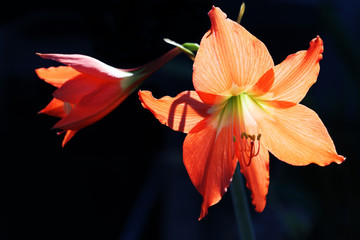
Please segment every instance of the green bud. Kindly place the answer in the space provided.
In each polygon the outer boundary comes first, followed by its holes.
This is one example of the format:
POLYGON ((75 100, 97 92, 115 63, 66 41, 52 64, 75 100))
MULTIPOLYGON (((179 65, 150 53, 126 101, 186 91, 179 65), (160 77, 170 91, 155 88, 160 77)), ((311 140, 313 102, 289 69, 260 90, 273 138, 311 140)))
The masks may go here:
POLYGON ((164 38, 164 41, 169 44, 175 46, 179 48, 193 60, 194 60, 195 56, 194 52, 198 50, 199 46, 197 43, 185 43, 182 45, 178 43, 167 38, 164 38))
POLYGON ((237 21, 237 23, 241 24, 240 23, 241 21, 245 11, 245 4, 244 1, 241 5, 237 21))

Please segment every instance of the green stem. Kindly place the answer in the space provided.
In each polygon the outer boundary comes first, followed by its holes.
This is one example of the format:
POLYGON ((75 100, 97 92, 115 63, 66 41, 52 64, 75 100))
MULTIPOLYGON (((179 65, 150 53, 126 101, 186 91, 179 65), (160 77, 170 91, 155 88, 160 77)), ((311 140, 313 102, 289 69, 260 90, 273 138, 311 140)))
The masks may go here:
POLYGON ((255 237, 253 228, 248 204, 245 190, 244 186, 245 186, 243 179, 240 173, 239 163, 234 174, 231 186, 231 193, 237 222, 239 234, 241 240, 255 240, 255 237))

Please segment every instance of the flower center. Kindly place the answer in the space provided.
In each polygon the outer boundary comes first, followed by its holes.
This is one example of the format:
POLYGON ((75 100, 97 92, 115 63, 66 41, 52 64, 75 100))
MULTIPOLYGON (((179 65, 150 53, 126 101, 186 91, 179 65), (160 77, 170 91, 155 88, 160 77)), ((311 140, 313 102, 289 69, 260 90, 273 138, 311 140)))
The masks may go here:
POLYGON ((231 131, 230 136, 232 136, 232 147, 233 156, 236 156, 240 162, 243 162, 242 166, 250 166, 252 159, 259 154, 261 145, 260 143, 261 135, 254 117, 255 111, 253 109, 258 107, 257 99, 243 92, 238 95, 231 97, 217 107, 218 110, 216 115, 217 117, 218 129, 221 129, 226 126, 231 131))
MULTIPOLYGON (((261 133, 259 133, 255 138, 255 135, 249 135, 245 132, 242 132, 241 137, 240 143, 238 147, 239 149, 240 156, 243 160, 247 160, 248 158, 248 162, 245 161, 245 166, 249 167, 251 163, 251 160, 259 154, 260 150, 260 143, 261 133)), ((234 134, 233 139, 235 145, 236 141, 236 137, 234 134)))

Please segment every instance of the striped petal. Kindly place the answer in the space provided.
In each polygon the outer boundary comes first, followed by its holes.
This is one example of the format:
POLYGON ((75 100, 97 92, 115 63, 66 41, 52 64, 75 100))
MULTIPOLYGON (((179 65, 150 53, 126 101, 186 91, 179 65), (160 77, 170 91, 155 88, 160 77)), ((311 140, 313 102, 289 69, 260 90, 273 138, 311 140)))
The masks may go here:
POLYGON ((71 67, 77 71, 82 73, 96 77, 105 80, 118 80, 125 77, 129 77, 133 75, 132 73, 119 69, 115 68, 104 63, 94 58, 87 56, 79 54, 37 54, 43 58, 52 60, 57 61, 71 67))
POLYGON ((71 67, 67 66, 58 66, 60 67, 40 68, 35 70, 39 78, 43 79, 46 82, 56 87, 60 87, 67 81, 73 79, 81 74, 81 73, 77 71, 71 67))
POLYGON ((174 130, 183 132, 188 133, 194 126, 208 115, 209 105, 203 103, 198 95, 195 91, 185 91, 179 94, 174 98, 167 96, 160 99, 155 99, 150 91, 139 91, 139 97, 143 107, 151 111, 154 115, 161 123, 166 125, 174 130))
POLYGON ((193 81, 196 91, 215 94, 225 94, 235 85, 244 90, 256 83, 264 73, 274 66, 273 61, 265 45, 240 25, 233 21, 227 18, 225 14, 218 8, 213 7, 209 14, 211 22, 211 28, 209 32, 205 34, 201 41, 200 46, 195 59, 194 66, 193 81))
POLYGON ((240 158, 239 160, 241 173, 245 176, 246 180, 246 184, 252 194, 251 193, 252 202, 257 212, 262 212, 265 207, 266 203, 266 196, 268 192, 269 180, 269 154, 267 149, 262 145, 260 145, 260 149, 259 154, 252 159, 250 165, 248 165, 248 159, 240 158))
POLYGON ((55 124, 54 128, 70 130, 78 130, 87 126, 99 120, 105 116, 118 106, 130 93, 126 92, 121 92, 119 84, 113 83, 106 83, 108 84, 103 84, 94 91, 87 95, 83 97, 70 113, 65 117, 55 124))
POLYGON ((313 163, 324 166, 334 162, 339 164, 346 159, 342 156, 337 154, 334 144, 326 128, 316 113, 312 110, 302 105, 299 104, 293 107, 283 109, 279 108, 272 108, 273 117, 257 118, 258 126, 262 135, 262 142, 269 151, 279 159, 289 164, 299 166, 313 163))
POLYGON ((302 100, 311 86, 316 82, 320 69, 319 61, 322 59, 323 47, 323 42, 319 36, 310 42, 310 48, 306 51, 300 51, 294 54, 288 56, 283 62, 278 65, 274 67, 275 79, 272 87, 269 92, 273 93, 273 99, 298 103, 302 100))
POLYGON ((219 129, 215 128, 213 124, 209 123, 208 119, 204 119, 195 126, 188 134, 185 139, 183 147, 183 161, 192 182, 203 198, 199 220, 206 216, 208 212, 208 208, 220 201, 223 195, 227 190, 235 170, 237 162, 235 157, 233 157, 232 140, 232 129, 230 126, 219 129))
POLYGON ((75 104, 77 104, 82 98, 83 97, 97 89, 102 83, 102 79, 95 78, 89 75, 83 74, 81 74, 70 80, 65 82, 61 87, 56 90, 53 94, 54 97, 64 102, 69 102, 75 104))

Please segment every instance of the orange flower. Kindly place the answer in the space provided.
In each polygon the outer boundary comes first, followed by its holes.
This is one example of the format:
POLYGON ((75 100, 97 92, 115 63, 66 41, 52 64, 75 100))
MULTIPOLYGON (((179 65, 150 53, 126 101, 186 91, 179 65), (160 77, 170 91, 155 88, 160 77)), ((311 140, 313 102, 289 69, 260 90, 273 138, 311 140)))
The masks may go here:
POLYGON ((209 207, 219 202, 229 186, 238 161, 241 171, 247 181, 247 187, 252 191, 252 202, 259 213, 264 210, 269 182, 269 151, 279 159, 289 164, 298 166, 313 163, 324 166, 332 162, 341 163, 345 158, 337 154, 333 142, 321 120, 315 112, 299 103, 316 80, 320 69, 319 62, 322 58, 323 43, 320 37, 313 39, 307 51, 300 51, 287 57, 283 62, 275 66, 266 46, 240 25, 227 18, 219 8, 214 7, 209 13, 211 28, 203 37, 194 63, 193 82, 196 91, 184 91, 174 98, 166 97, 155 99, 149 91, 140 91, 139 95, 143 106, 151 111, 160 122, 175 130, 187 133, 183 146, 183 160, 191 181, 203 197, 200 220, 206 215, 209 207))
POLYGON ((74 135, 77 131, 94 123, 108 114, 113 110, 133 92, 146 78, 163 65, 181 52, 180 48, 175 48, 166 54, 150 63, 138 68, 126 70, 117 69, 88 56, 73 54, 37 54, 43 58, 54 60, 64 64, 68 66, 53 67, 36 69, 37 76, 47 82, 58 88, 53 94, 54 98, 44 109, 38 112, 61 118, 62 119, 55 124, 54 128, 59 129, 66 133, 62 143, 63 147, 74 135))

